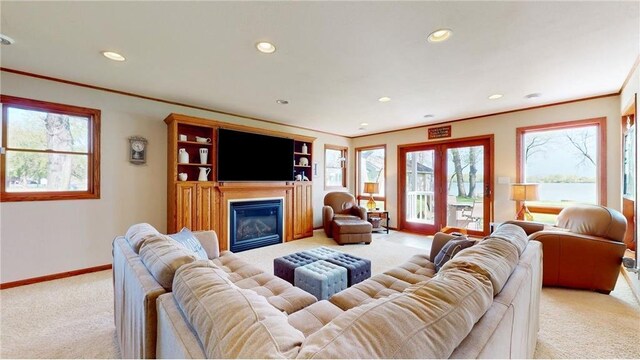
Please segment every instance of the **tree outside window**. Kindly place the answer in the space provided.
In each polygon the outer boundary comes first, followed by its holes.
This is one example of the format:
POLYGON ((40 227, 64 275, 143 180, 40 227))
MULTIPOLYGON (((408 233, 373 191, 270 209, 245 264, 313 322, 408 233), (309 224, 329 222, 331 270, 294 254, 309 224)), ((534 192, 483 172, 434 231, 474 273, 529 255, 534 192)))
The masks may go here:
POLYGON ((8 201, 99 198, 99 110, 90 109, 3 96, 3 142, 6 146, 5 153, 2 157, 3 177, 1 183, 2 201, 8 201))
POLYGON ((538 183, 539 200, 534 202, 526 202, 529 207, 552 207, 558 210, 569 205, 578 203, 593 204, 604 204, 606 200, 606 184, 602 181, 604 173, 604 119, 589 120, 518 129, 520 145, 520 157, 521 165, 518 176, 519 182, 538 183))

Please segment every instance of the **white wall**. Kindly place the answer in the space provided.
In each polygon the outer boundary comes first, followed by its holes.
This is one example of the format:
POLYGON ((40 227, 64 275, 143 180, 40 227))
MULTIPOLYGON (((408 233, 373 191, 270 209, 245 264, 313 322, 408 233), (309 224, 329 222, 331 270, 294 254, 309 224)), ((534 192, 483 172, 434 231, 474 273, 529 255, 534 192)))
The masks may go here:
POLYGON ((1 71, 0 82, 2 94, 99 109, 102 111, 101 128, 101 199, 95 200, 20 202, 0 203, 0 282, 2 283, 111 263, 111 243, 114 237, 123 234, 130 225, 139 222, 149 222, 161 231, 166 231, 166 154, 167 128, 162 119, 172 112, 246 125, 317 137, 313 149, 313 161, 318 163, 318 175, 314 177, 314 225, 321 226, 321 206, 324 194, 323 173, 324 143, 347 146, 351 143, 347 138, 188 108, 18 75, 1 71), (128 136, 143 135, 149 142, 146 166, 130 165, 127 156, 128 136))
POLYGON ((634 95, 640 92, 640 66, 636 66, 636 67, 628 82, 622 90, 620 96, 621 100, 620 102, 621 108, 621 112, 626 111, 628 107, 633 103, 634 95))
MULTIPOLYGON (((497 177, 509 177, 511 182, 516 182, 516 128, 533 125, 601 117, 607 117, 607 205, 615 209, 621 209, 621 146, 620 123, 620 96, 612 96, 603 98, 498 115, 452 123, 452 139, 489 134, 494 134, 495 149, 494 154, 494 213, 496 222, 513 218, 516 211, 514 202, 509 200, 509 185, 497 185, 497 177)), ((387 143, 387 208, 390 212, 393 227, 397 226, 398 222, 397 176, 398 172, 397 160, 398 154, 398 145, 427 142, 427 127, 356 138, 352 143, 354 148, 387 143)))

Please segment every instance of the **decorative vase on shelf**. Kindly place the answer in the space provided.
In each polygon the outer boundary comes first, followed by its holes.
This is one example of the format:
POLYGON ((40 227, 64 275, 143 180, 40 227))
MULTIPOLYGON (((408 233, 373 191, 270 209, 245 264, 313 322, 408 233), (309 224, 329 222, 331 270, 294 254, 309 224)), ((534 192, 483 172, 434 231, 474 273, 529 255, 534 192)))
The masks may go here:
POLYGON ((208 150, 207 148, 201 148, 199 149, 200 157, 200 163, 203 164, 207 164, 208 150))
POLYGON ((305 157, 301 157, 299 160, 299 166, 308 166, 309 164, 309 162, 307 158, 305 157))
POLYGON ((306 143, 303 143, 301 148, 301 152, 305 154, 309 153, 307 151, 308 149, 306 143))
POLYGON ((189 162, 189 155, 186 150, 185 148, 180 148, 179 151, 179 156, 178 161, 179 163, 188 164, 189 162))
POLYGON ((199 167, 200 171, 199 174, 198 181, 208 181, 208 179, 207 177, 211 170, 211 168, 201 167, 199 167))

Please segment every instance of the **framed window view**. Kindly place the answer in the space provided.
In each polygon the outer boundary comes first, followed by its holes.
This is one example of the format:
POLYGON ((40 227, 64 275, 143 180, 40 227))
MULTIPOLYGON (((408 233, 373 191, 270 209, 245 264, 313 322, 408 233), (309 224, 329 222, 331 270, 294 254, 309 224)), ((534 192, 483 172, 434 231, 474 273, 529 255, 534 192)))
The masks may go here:
POLYGON ((1 95, 0 100, 2 104, 2 146, 4 150, 0 156, 0 202, 78 199, 95 199, 100 197, 100 110, 1 95))
POLYGON ((345 188, 347 187, 346 180, 346 172, 347 148, 345 147, 330 145, 325 145, 325 189, 332 189, 345 188))

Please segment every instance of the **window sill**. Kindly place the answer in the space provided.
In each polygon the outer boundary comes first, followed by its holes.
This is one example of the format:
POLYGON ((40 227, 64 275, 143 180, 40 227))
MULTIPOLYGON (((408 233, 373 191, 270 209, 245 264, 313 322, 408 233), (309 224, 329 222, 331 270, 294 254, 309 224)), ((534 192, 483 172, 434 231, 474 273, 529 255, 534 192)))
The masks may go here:
POLYGON ((11 202, 34 201, 43 201, 66 200, 100 199, 100 194, 91 192, 40 192, 36 193, 14 192, 9 193, 5 193, 0 196, 0 202, 11 202))

